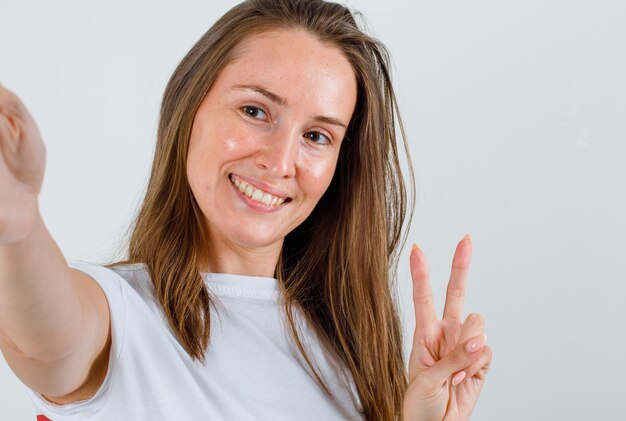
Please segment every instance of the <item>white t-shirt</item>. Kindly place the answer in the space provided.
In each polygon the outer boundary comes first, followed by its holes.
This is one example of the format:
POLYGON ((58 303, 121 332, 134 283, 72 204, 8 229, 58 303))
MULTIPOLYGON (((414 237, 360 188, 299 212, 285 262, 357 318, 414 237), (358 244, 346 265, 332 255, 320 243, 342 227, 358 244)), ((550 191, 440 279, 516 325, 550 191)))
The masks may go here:
POLYGON ((68 265, 84 272, 97 281, 107 297, 111 314, 112 342, 108 371, 101 387, 92 398, 65 405, 51 403, 39 394, 26 388, 39 413, 53 421, 90 420, 158 421, 225 420, 245 421, 250 420, 362 420, 357 408, 360 404, 351 378, 322 353, 320 346, 302 322, 302 316, 297 319, 303 328, 302 342, 337 398, 337 403, 326 397, 289 336, 284 307, 277 280, 272 278, 206 273, 201 274, 210 290, 217 298, 218 313, 211 307, 211 334, 205 367, 191 359, 170 329, 157 300, 145 264, 136 264, 109 268, 72 259, 68 265))

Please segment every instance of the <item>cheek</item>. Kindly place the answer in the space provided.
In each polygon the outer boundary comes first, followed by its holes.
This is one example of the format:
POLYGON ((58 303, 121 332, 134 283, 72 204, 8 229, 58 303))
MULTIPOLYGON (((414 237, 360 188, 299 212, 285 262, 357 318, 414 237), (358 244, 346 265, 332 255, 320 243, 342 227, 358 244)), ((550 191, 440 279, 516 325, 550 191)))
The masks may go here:
POLYGON ((317 202, 328 188, 332 180, 335 170, 336 164, 336 160, 329 161, 323 160, 321 161, 312 163, 307 168, 305 173, 307 180, 308 194, 317 202))
POLYGON ((250 153, 256 143, 253 131, 244 125, 236 121, 234 122, 226 119, 220 124, 216 125, 212 133, 206 135, 210 144, 207 146, 210 151, 208 160, 218 160, 223 162, 240 158, 250 153))
POLYGON ((227 128, 217 126, 214 130, 206 131, 196 138, 190 145, 188 156, 188 172, 195 175, 211 173, 222 170, 223 166, 244 156, 250 151, 250 148, 253 143, 250 136, 244 130, 224 130, 227 128))
POLYGON ((197 139, 192 138, 190 141, 189 148, 187 154, 187 160, 186 164, 187 176, 188 182, 194 194, 197 193, 199 178, 199 170, 201 166, 199 159, 202 155, 201 149, 197 139))

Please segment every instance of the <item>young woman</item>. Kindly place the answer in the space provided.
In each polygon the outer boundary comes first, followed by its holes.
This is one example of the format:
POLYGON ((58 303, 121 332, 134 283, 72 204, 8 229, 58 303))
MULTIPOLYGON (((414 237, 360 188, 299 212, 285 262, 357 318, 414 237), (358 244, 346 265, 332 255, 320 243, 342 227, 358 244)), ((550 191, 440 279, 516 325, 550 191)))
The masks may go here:
POLYGON ((155 157, 145 200, 132 228, 126 261, 103 266, 65 259, 46 229, 36 203, 44 172, 45 150, 34 122, 15 94, 0 88, 0 347, 9 365, 26 386, 43 419, 61 420, 319 420, 342 419, 393 420, 467 420, 480 393, 493 354, 485 342, 483 319, 475 313, 462 320, 462 305, 472 241, 467 235, 456 248, 442 321, 435 316, 424 254, 414 245, 410 262, 413 279, 416 327, 407 373, 403 359, 401 327, 391 285, 403 234, 406 198, 396 143, 396 102, 389 75, 387 53, 383 45, 360 30, 348 8, 319 0, 250 0, 233 8, 214 24, 181 61, 167 85, 162 104, 155 157))

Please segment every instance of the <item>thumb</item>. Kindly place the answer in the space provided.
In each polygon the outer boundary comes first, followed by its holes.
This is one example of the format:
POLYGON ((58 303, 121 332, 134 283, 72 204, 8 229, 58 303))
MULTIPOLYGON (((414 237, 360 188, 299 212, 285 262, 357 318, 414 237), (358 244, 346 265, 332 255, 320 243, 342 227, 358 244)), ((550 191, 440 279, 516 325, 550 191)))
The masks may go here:
POLYGON ((486 342, 486 335, 482 334, 472 338, 465 342, 458 345, 449 353, 443 358, 420 374, 426 382, 426 383, 436 387, 440 387, 455 373, 468 367, 478 359, 482 353, 480 352, 483 348, 486 342))

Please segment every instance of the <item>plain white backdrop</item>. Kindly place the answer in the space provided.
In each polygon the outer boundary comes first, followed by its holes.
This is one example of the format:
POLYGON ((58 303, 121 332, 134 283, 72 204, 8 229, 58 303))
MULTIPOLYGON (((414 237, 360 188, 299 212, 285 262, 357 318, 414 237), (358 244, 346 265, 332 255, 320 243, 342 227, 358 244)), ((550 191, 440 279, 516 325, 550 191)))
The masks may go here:
MULTIPOLYGON (((474 246, 465 310, 485 316, 488 341, 494 352, 493 367, 472 419, 479 420, 557 420, 624 419, 626 411, 626 370, 624 366, 626 281, 624 273, 626 221, 626 4, 621 0, 507 0, 447 1, 353 0, 349 4, 364 13, 371 31, 388 46, 394 59, 394 80, 406 126, 417 179, 416 211, 397 277, 405 334, 404 350, 408 356, 414 325, 408 261, 409 242, 418 242, 425 251, 440 316, 454 248, 466 232, 473 234, 474 246)), ((167 80, 181 58, 216 19, 236 1, 46 1, 0 0, 0 82, 20 96, 38 123, 49 153, 40 205, 46 224, 67 258, 103 262, 118 256, 121 237, 143 196, 151 164, 160 100, 167 80)), ((23 386, 0 357, 0 420, 35 420, 35 412, 23 386)))

